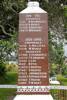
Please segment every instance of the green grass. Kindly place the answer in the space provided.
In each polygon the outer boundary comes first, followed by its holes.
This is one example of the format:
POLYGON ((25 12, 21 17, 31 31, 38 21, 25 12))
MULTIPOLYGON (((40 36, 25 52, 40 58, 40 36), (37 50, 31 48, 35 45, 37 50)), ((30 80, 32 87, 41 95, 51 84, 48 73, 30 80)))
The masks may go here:
MULTIPOLYGON (((17 82, 17 75, 18 77, 17 73, 13 72, 8 72, 5 77, 6 78, 1 78, 0 80, 0 84, 16 84, 17 82)), ((0 100, 12 100, 14 99, 10 99, 13 98, 16 94, 16 89, 0 89, 0 100)))
POLYGON ((17 73, 13 72, 8 72, 5 77, 6 78, 1 78, 0 80, 0 84, 16 84, 17 82, 17 77, 18 77, 17 73))
MULTIPOLYGON (((0 100, 9 100, 13 100, 13 97, 15 97, 16 93, 16 89, 0 89, 0 100), (11 99, 11 98, 12 98, 12 99, 11 99)), ((17 83, 17 79, 18 75, 16 72, 8 72, 5 78, 0 79, 0 84, 16 84, 17 83)), ((62 85, 67 85, 67 78, 65 78, 61 75, 58 75, 57 77, 61 84, 62 85)), ((51 90, 52 93, 53 91, 53 97, 57 97, 56 96, 54 96, 58 94, 58 90, 51 90)))
POLYGON ((16 93, 16 89, 0 89, 0 100, 11 100, 11 98, 15 97, 16 93))

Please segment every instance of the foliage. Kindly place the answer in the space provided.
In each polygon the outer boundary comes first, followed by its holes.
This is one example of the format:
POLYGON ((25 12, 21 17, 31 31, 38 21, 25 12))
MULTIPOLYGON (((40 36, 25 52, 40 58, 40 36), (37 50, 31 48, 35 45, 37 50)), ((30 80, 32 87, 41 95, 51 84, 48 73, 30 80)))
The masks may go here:
POLYGON ((61 85, 67 85, 67 78, 66 78, 63 76, 59 74, 58 76, 57 74, 57 78, 59 82, 60 80, 61 85))
POLYGON ((2 77, 3 78, 4 78, 6 74, 6 72, 5 63, 0 60, 0 81, 2 77))
POLYGON ((17 82, 17 77, 18 79, 17 75, 18 76, 16 72, 8 72, 7 71, 6 76, 5 78, 1 78, 0 84, 16 84, 17 82))
MULTIPOLYGON (((49 62, 51 67, 53 62, 54 63, 58 66, 55 66, 58 68, 58 72, 60 71, 61 73, 61 69, 63 66, 64 59, 63 55, 64 55, 63 49, 63 45, 64 39, 67 39, 67 7, 66 3, 67 5, 67 0, 31 0, 34 1, 39 1, 41 8, 42 8, 48 12, 49 34, 49 62)), ((11 38, 4 40, 0 40, 0 59, 3 59, 3 63, 5 61, 13 60, 16 61, 17 59, 17 49, 18 45, 17 42, 18 32, 19 12, 25 8, 28 0, 1 0, 0 3, 0 34, 8 34, 11 38), (12 52, 15 52, 15 54, 13 57, 12 52)))
POLYGON ((67 5, 65 5, 63 9, 64 11, 64 28, 65 36, 64 34, 66 40, 67 38, 67 5))
MULTIPOLYGON (((12 35, 16 34, 18 30, 18 16, 19 12, 25 8, 28 0, 18 0, 20 1, 16 0, 15 1, 13 0, 2 0, 0 4, 0 14, 1 12, 0 20, 0 24, 4 29, 5 32, 12 35)), ((62 4, 66 5, 65 4, 67 3, 66 0, 65 1, 61 0, 54 0, 56 1, 52 0, 36 0, 37 1, 39 2, 41 7, 48 12, 48 17, 49 15, 48 19, 49 17, 49 31, 50 31, 52 30, 56 37, 57 34, 59 38, 62 38, 64 34, 63 35, 64 31, 63 33, 64 25, 64 17, 62 16, 66 15, 66 13, 67 9, 66 11, 67 6, 63 8, 61 5, 62 4)), ((34 1, 35 1, 35 0, 31 0, 34 1)))
POLYGON ((62 70, 62 74, 67 76, 67 64, 64 64, 62 70))
POLYGON ((6 70, 9 72, 17 72, 18 70, 18 65, 16 64, 11 63, 13 64, 8 64, 7 62, 6 66, 6 70))
POLYGON ((52 62, 50 73, 50 77, 56 75, 57 73, 57 65, 53 63, 52 62))
POLYGON ((16 51, 17 53, 16 49, 17 45, 15 44, 10 43, 12 42, 4 41, 0 41, 0 59, 4 60, 2 61, 4 62, 12 60, 15 60, 17 59, 17 54, 16 51), (16 53, 14 54, 16 55, 12 55, 12 52, 16 53), (12 59, 12 58, 13 58, 14 59, 12 59))
POLYGON ((49 60, 51 68, 51 74, 54 73, 54 74, 61 73, 62 73, 62 70, 64 62, 65 58, 64 60, 64 52, 63 47, 63 43, 59 41, 59 40, 54 38, 53 35, 49 35, 49 60), (53 64, 55 64, 55 69, 53 69, 53 64), (57 41, 58 41, 58 42, 57 43, 57 41))

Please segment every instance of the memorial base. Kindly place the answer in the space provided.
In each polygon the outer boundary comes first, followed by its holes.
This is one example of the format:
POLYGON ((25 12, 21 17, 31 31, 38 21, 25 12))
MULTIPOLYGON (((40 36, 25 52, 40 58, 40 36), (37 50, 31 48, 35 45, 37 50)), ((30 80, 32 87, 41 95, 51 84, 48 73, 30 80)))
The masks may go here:
POLYGON ((13 99, 16 100, 53 100, 52 96, 50 94, 48 95, 18 95, 13 99))

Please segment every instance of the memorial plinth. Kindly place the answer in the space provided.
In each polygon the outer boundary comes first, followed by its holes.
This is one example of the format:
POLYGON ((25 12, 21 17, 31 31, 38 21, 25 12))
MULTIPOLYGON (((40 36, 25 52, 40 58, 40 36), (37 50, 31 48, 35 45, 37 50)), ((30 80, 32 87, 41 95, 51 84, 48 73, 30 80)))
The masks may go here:
POLYGON ((49 92, 49 87, 48 89, 49 83, 49 76, 48 59, 48 19, 47 12, 43 10, 39 7, 39 3, 37 2, 29 2, 28 5, 28 7, 24 10, 20 12, 19 17, 19 36, 18 43, 19 41, 18 56, 18 62, 19 64, 18 73, 19 71, 18 76, 18 80, 17 95, 15 99, 13 100, 21 100, 26 99, 26 98, 30 100, 31 99, 33 98, 34 99, 41 97, 41 98, 49 100, 53 100, 49 92), (37 95, 34 95, 35 94, 37 95))
POLYGON ((15 99, 13 100, 53 100, 52 96, 50 95, 17 95, 15 99))

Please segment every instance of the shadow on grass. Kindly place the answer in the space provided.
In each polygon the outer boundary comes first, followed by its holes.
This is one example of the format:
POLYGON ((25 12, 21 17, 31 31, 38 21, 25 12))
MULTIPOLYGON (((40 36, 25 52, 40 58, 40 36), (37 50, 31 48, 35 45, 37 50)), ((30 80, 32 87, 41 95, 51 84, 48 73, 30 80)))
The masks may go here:
POLYGON ((5 77, 1 77, 0 80, 0 84, 16 84, 17 82, 18 74, 14 72, 8 72, 5 77))

